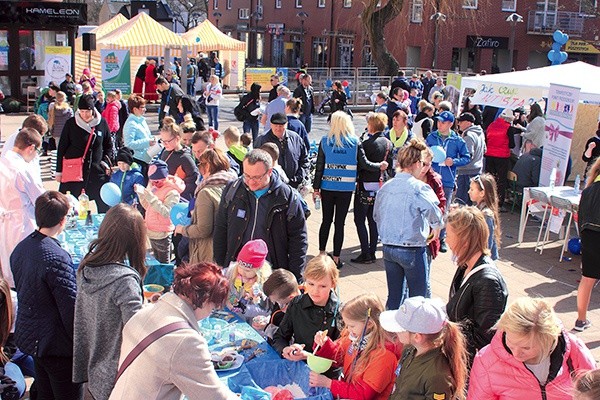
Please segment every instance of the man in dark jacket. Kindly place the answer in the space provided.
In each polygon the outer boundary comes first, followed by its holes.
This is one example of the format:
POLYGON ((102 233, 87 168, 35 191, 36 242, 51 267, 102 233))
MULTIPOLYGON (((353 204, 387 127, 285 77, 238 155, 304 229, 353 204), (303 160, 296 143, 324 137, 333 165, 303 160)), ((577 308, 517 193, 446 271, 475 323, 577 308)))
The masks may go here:
POLYGON ((312 77, 308 74, 303 74, 300 81, 301 84, 294 90, 293 95, 294 98, 301 98, 302 102, 300 120, 304 124, 306 131, 310 134, 312 126, 312 115, 315 111, 314 96, 314 91, 312 86, 312 77))
POLYGON ((280 154, 278 162, 285 172, 289 179, 289 183, 293 188, 297 188, 308 174, 309 170, 308 151, 303 139, 297 133, 287 129, 288 120, 285 114, 277 113, 270 118, 271 129, 263 135, 258 137, 255 142, 255 147, 258 148, 268 142, 274 143, 278 146, 280 154))
POLYGON ((162 76, 156 79, 156 87, 161 93, 161 101, 159 111, 159 126, 162 127, 162 123, 165 116, 170 115, 179 123, 179 114, 178 105, 179 101, 185 94, 179 85, 175 83, 169 83, 169 81, 162 76))
POLYGON ((282 182, 278 175, 273 173, 272 160, 268 153, 257 148, 248 153, 243 162, 243 176, 227 185, 223 192, 217 213, 213 238, 214 259, 218 265, 227 266, 236 259, 238 253, 245 243, 254 239, 263 239, 267 244, 269 250, 267 260, 276 268, 289 269, 299 280, 305 264, 308 244, 305 218, 300 199, 299 193, 282 182))
POLYGON ((272 84, 272 88, 269 92, 268 102, 272 101, 278 97, 277 88, 278 88, 280 83, 279 80, 279 75, 275 74, 270 76, 270 80, 271 86, 272 84))
POLYGON ((82 385, 72 383, 73 334, 76 291, 76 280, 75 273, 69 253, 62 248, 56 238, 64 229, 70 205, 66 196, 56 191, 48 191, 36 199, 35 210, 36 223, 39 228, 18 244, 10 258, 11 267, 15 280, 19 306, 15 334, 16 343, 21 351, 32 356, 35 362, 36 382, 39 398, 53 398, 76 399, 82 398, 82 385))
POLYGON ((523 154, 518 160, 513 168, 513 172, 517 175, 517 180, 516 185, 519 192, 522 192, 524 187, 535 187, 539 186, 539 181, 543 151, 543 149, 534 147, 528 152, 523 154))
POLYGON ((391 84, 389 97, 392 97, 392 93, 395 88, 399 87, 408 92, 410 92, 410 86, 408 81, 403 70, 399 70, 398 75, 391 84))
POLYGON ((72 78, 72 76, 69 72, 65 74, 65 79, 60 85, 60 90, 65 93, 67 100, 70 104, 73 104, 76 91, 76 85, 72 78))

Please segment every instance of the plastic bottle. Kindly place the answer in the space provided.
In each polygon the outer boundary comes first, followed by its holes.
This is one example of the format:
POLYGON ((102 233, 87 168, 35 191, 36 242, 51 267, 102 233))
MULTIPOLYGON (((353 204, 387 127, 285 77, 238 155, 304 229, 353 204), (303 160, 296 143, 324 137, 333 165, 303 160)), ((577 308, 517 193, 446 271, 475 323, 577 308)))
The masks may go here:
POLYGON ((320 210, 321 208, 321 198, 320 196, 316 196, 315 199, 315 210, 320 210))
POLYGON ((87 194, 85 193, 85 189, 82 189, 80 196, 78 197, 79 203, 79 219, 85 220, 89 211, 89 198, 87 194))
POLYGON ((556 180, 557 174, 557 169, 558 168, 554 167, 551 172, 550 177, 549 185, 550 189, 554 189, 555 187, 556 180))
POLYGON ((581 180, 580 174, 576 175, 574 186, 574 190, 577 192, 579 192, 580 188, 581 180))

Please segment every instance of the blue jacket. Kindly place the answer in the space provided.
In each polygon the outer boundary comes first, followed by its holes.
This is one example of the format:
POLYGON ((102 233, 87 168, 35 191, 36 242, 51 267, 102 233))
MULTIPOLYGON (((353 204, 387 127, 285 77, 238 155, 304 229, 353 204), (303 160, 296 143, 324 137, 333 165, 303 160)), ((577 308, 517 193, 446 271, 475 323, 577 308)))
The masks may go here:
POLYGON ((76 291, 76 279, 71 257, 60 245, 56 239, 48 237, 38 231, 34 231, 17 245, 10 258, 11 269, 14 276, 18 299, 18 309, 15 334, 16 344, 23 352, 36 357, 54 356, 59 357, 73 357, 73 334, 76 291))
POLYGON ((296 189, 308 175, 309 170, 308 151, 302 139, 296 132, 286 129, 283 136, 284 140, 282 141, 270 130, 256 139, 254 147, 257 148, 268 142, 275 143, 279 148, 279 157, 278 162, 285 172, 289 179, 289 185, 296 189))
POLYGON ((427 137, 426 142, 429 147, 440 146, 445 150, 447 157, 453 158, 453 165, 450 167, 433 162, 432 167, 435 172, 439 173, 442 177, 443 186, 447 188, 454 187, 456 179, 456 168, 462 166, 466 165, 471 161, 471 156, 467 148, 464 140, 453 131, 451 130, 449 135, 444 138, 437 130, 430 133, 427 137))
POLYGON ((121 202, 126 203, 131 205, 137 197, 137 195, 134 190, 134 185, 139 184, 145 187, 144 177, 137 166, 137 164, 133 164, 130 170, 124 173, 120 169, 113 173, 109 181, 118 185, 121 190, 121 202))
POLYGON ((137 116, 131 112, 124 125, 123 130, 123 138, 125 146, 133 150, 134 150, 134 158, 149 164, 153 160, 147 153, 149 146, 149 140, 153 137, 146 120, 144 116, 137 116))
POLYGON ((324 136, 321 141, 320 146, 323 151, 325 161, 321 183, 321 189, 335 191, 351 192, 355 190, 357 174, 357 165, 358 139, 354 136, 348 136, 343 139, 342 147, 337 146, 334 139, 328 140, 327 136, 324 136))
POLYGON ((296 132, 303 140, 305 144, 307 149, 310 149, 310 142, 308 137, 308 133, 304 125, 296 116, 292 115, 287 115, 288 123, 287 129, 296 132))

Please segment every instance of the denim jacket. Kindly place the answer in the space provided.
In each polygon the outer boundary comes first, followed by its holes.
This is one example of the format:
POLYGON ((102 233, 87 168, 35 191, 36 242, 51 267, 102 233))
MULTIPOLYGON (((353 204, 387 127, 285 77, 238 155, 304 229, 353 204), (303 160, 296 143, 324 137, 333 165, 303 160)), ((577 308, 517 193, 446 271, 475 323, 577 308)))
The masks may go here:
POLYGON ((442 214, 438 206, 439 202, 432 188, 425 183, 404 172, 399 172, 395 177, 384 184, 377 194, 374 207, 374 218, 377 224, 381 242, 385 245, 412 247, 424 247, 430 232, 430 228, 441 228, 443 224, 442 214))

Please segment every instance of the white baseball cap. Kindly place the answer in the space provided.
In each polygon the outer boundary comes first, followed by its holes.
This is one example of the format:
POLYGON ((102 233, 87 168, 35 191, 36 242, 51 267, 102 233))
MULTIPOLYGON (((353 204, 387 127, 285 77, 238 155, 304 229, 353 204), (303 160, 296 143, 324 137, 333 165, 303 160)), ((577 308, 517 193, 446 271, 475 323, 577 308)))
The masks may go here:
POLYGON ((441 331, 447 321, 447 316, 444 303, 440 298, 433 299, 425 298, 421 296, 416 296, 405 300, 398 310, 392 310, 381 313, 380 318, 381 325, 387 332, 408 332, 426 334, 433 334, 441 331))

